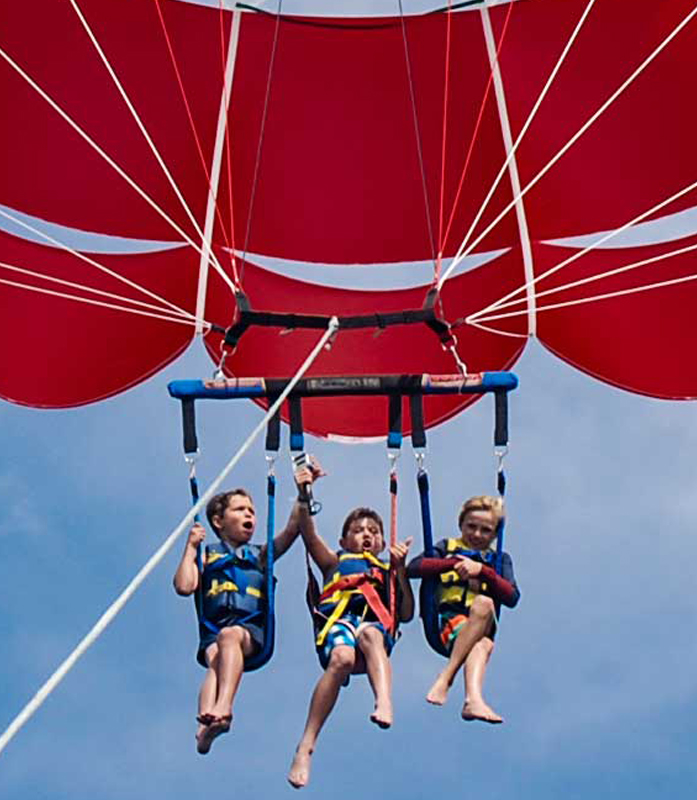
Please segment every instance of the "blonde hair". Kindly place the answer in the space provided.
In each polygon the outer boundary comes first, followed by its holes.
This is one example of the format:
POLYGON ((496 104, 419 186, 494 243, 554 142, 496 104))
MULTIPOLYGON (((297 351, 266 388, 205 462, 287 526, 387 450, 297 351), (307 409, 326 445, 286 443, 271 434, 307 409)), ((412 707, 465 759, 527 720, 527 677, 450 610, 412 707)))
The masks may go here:
POLYGON ((466 515, 470 512, 475 511, 484 511, 492 513, 496 528, 503 519, 505 519, 505 508, 503 498, 485 495, 472 497, 465 501, 460 510, 458 518, 458 528, 461 528, 466 515))

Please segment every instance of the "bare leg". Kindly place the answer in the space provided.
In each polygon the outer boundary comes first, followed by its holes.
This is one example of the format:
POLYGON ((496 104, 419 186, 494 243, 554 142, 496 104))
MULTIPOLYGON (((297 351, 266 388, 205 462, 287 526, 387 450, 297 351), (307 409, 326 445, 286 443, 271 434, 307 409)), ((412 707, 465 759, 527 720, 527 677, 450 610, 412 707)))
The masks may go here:
POLYGON ((239 626, 224 628, 218 635, 217 644, 209 648, 209 672, 214 671, 214 678, 207 684, 208 674, 201 689, 201 697, 205 696, 208 703, 213 697, 212 691, 215 690, 214 700, 205 716, 201 713, 200 725, 196 735, 198 752, 202 754, 208 753, 213 742, 218 736, 229 731, 232 717, 232 704, 241 680, 244 664, 244 657, 251 654, 253 647, 251 636, 247 630, 239 626))
POLYGON ((233 701, 239 686, 243 672, 245 656, 251 655, 253 648, 253 643, 249 631, 239 625, 222 629, 218 635, 218 651, 217 672, 218 686, 217 697, 212 712, 218 719, 230 719, 233 701))
MULTIPOLYGON (((217 675, 216 670, 217 650, 217 645, 213 644, 208 649, 207 654, 208 667, 199 692, 197 720, 204 726, 210 722, 213 716, 212 711, 215 701, 217 693, 217 675)), ((199 727, 198 733, 200 733, 201 727, 199 727)))
POLYGON ((371 721, 385 730, 393 724, 393 712, 391 696, 391 666, 384 645, 383 633, 377 627, 371 626, 363 629, 359 636, 358 645, 364 655, 366 664, 366 670, 375 698, 374 710, 370 717, 371 721))
POLYGON ((319 680, 312 695, 307 719, 302 737, 297 747, 288 776, 289 783, 296 788, 302 788, 309 783, 311 760, 317 738, 322 727, 335 705, 341 686, 346 678, 351 672, 355 663, 355 648, 345 645, 339 645, 332 650, 327 668, 319 680))
POLYGON ((489 633, 494 616, 494 605, 492 599, 478 594, 471 607, 468 622, 461 628, 456 639, 448 662, 437 678, 428 693, 426 698, 428 702, 437 705, 443 705, 446 701, 448 692, 457 672, 464 663, 475 644, 489 633))
POLYGON ((482 693, 487 664, 495 645, 489 637, 485 637, 475 644, 465 662, 465 700, 462 711, 462 718, 467 721, 474 720, 480 720, 494 724, 503 723, 503 718, 494 711, 485 701, 482 693))

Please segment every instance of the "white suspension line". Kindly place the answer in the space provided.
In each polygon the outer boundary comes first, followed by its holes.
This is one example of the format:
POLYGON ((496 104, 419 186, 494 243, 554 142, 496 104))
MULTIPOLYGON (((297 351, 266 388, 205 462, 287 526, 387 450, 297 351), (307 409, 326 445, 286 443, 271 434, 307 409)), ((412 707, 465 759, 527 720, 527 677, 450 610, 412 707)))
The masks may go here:
MULTIPOLYGON (((188 235, 128 174, 83 130, 81 126, 70 117, 11 57, 4 49, 0 47, 0 55, 80 136, 91 147, 132 187, 182 238, 186 242, 198 252, 202 252, 202 247, 192 240, 188 235)), ((234 293, 235 287, 231 280, 222 268, 213 262, 214 267, 228 286, 234 293)))
MULTIPOLYGON (((567 283, 563 285, 546 290, 537 292, 537 299, 541 298, 584 285, 588 284, 621 274, 626 272, 680 255, 697 250, 697 244, 673 250, 650 258, 644 259, 627 265, 609 270, 602 273, 567 283)), ((523 297, 518 299, 497 305, 496 310, 513 307, 525 301, 523 297)), ((477 315, 476 319, 484 319, 477 315)))
MULTIPOLYGON (((521 187, 517 161, 513 155, 513 144, 506 99, 499 63, 495 39, 487 6, 480 12, 492 75, 503 142, 508 156, 506 161, 513 194, 520 195, 521 187)), ((534 280, 534 269, 533 256, 524 204, 521 198, 515 207, 524 271, 526 282, 534 280)), ((532 283, 527 293, 528 309, 528 335, 532 336, 536 335, 536 318, 535 311, 536 303, 534 287, 532 283)))
POLYGON ((466 324, 482 330, 486 332, 508 337, 513 338, 526 339, 526 341, 529 337, 527 333, 523 334, 501 330, 482 324, 477 321, 473 321, 465 320, 466 324))
MULTIPOLYGON (((69 0, 84 29, 102 61, 150 149, 161 168, 166 178, 182 206, 188 218, 201 238, 202 242, 202 255, 216 263, 223 270, 211 246, 211 242, 207 240, 199 224, 164 161, 158 149, 147 130, 141 118, 130 99, 90 26, 77 3, 77 0, 69 0)), ((209 184, 209 195, 212 190, 209 184)))
MULTIPOLYGON (((161 306, 157 306, 153 304, 133 299, 110 292, 52 276, 0 261, 0 269, 4 269, 44 281, 54 283, 89 293, 94 294, 155 311, 160 312, 166 311, 161 306)), ((193 325, 196 321, 191 314, 182 315, 177 315, 193 325)))
POLYGON ((0 753, 49 696, 88 648, 94 643, 113 620, 144 581, 170 550, 178 538, 192 523, 195 516, 215 493, 219 486, 246 452, 267 423, 280 407, 285 399, 312 364, 326 344, 338 329, 339 325, 337 318, 332 316, 327 329, 289 383, 261 420, 241 447, 155 553, 150 558, 115 601, 104 613, 89 632, 9 725, 0 737, 0 753))
MULTIPOLYGON (((558 309, 599 301, 642 292, 654 290, 697 280, 697 274, 687 276, 626 289, 587 297, 569 301, 537 307, 539 312, 558 309)), ((483 321, 491 321, 518 316, 525 314, 525 310, 520 311, 499 314, 492 314, 482 318, 483 321)), ((479 325, 479 320, 473 324, 479 325)))
MULTIPOLYGON (((453 260, 448 269, 440 279, 439 288, 459 264, 506 215, 515 205, 522 198, 532 189, 575 143, 618 98, 692 19, 697 13, 697 5, 661 43, 579 129, 536 176, 528 183, 519 196, 515 196, 495 219, 468 247, 453 260)), ((528 287, 522 286, 514 293, 519 293, 528 287)))
POLYGON ((0 284, 2 284, 25 290, 82 303, 103 307, 109 309, 181 324, 195 326, 195 320, 181 317, 167 316, 163 313, 161 314, 145 311, 131 307, 127 307, 70 294, 5 279, 0 279, 0 284))
MULTIPOLYGON (((178 314, 193 319, 194 315, 173 303, 120 274, 114 271, 58 240, 47 233, 4 211, 0 207, 0 214, 14 223, 43 238, 50 243, 63 250, 132 288, 171 308, 178 314)), ((133 304, 139 301, 132 300, 133 304)))
MULTIPOLYGON (((507 156, 497 176, 456 253, 455 258, 459 257, 467 245, 468 241, 480 219, 487 207, 495 191, 506 172, 510 162, 514 157, 521 142, 536 115, 538 110, 552 85, 596 0, 590 0, 565 46, 550 75, 507 156)), ((449 275, 450 269, 444 275, 442 280, 438 287, 439 290, 449 275)))
MULTIPOLYGON (((223 86, 211 167, 210 188, 204 226, 204 247, 201 253, 197 293, 196 310, 197 317, 204 317, 208 282, 208 263, 207 252, 211 246, 215 215, 217 208, 218 192, 224 145, 228 131, 227 121, 232 88, 241 20, 241 12, 237 9, 233 13, 223 86)), ((233 264, 235 257, 233 248, 232 254, 233 264)), ((234 227, 234 219, 229 222, 234 227)), ((232 185, 228 189, 232 193, 232 185)), ((234 229, 232 232, 234 241, 234 229)))
MULTIPOLYGON (((620 227, 608 233, 595 242, 537 276, 533 282, 538 282, 560 270, 592 250, 597 249, 602 244, 618 235, 627 229, 697 188, 697 181, 695 181, 631 220, 620 227)), ((526 287, 519 287, 478 312, 474 312, 471 317, 476 318, 499 308, 501 304, 521 293, 526 287)))

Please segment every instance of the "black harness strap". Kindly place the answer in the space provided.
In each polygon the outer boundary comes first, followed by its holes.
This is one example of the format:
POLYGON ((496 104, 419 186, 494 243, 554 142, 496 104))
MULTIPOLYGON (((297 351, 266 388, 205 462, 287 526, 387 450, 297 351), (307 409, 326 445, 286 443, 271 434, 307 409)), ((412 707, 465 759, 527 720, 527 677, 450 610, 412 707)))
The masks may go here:
MULTIPOLYGON (((365 328, 376 328, 380 330, 396 325, 425 324, 436 334, 443 345, 448 347, 453 341, 449 323, 436 314, 435 305, 438 295, 437 289, 433 288, 428 292, 423 308, 386 313, 377 313, 364 315, 338 316, 339 330, 353 330, 365 328)), ((236 348, 243 335, 251 326, 274 327, 285 329, 327 329, 331 316, 322 315, 253 311, 245 293, 236 292, 237 320, 227 329, 224 342, 229 347, 236 348)))
POLYGON ((419 394, 414 394, 409 397, 410 403, 410 410, 412 429, 411 435, 413 448, 424 448, 426 445, 426 438, 424 422, 423 405, 423 395, 419 394))
POLYGON ((198 452, 198 445, 196 429, 195 406, 195 400, 191 398, 181 399, 183 431, 183 440, 184 452, 188 455, 198 452))
MULTIPOLYGON (((280 446, 280 408, 268 422, 267 429, 265 447, 266 451, 278 451, 280 446)), ((269 407, 273 405, 278 398, 278 394, 270 395, 268 399, 268 403, 269 407)))

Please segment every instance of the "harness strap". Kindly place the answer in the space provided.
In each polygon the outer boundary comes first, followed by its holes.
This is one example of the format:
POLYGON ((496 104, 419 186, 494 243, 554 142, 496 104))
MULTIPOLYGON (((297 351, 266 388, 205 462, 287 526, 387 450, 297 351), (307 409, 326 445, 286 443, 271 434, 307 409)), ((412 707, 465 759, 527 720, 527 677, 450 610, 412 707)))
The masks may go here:
MULTIPOLYGON (((394 546, 397 542, 397 514, 398 508, 397 503, 398 483, 396 464, 390 472, 390 496, 391 500, 390 509, 390 547, 394 546)), ((389 611, 391 623, 389 629, 389 633, 394 637, 397 631, 398 623, 396 603, 397 588, 396 581, 396 569, 391 569, 389 574, 390 578, 389 587, 389 611)))
POLYGON ((370 573, 364 573, 357 575, 346 576, 335 582, 320 595, 320 603, 328 596, 339 595, 336 605, 317 637, 316 644, 322 645, 330 629, 343 615, 351 599, 356 593, 363 596, 368 606, 385 628, 390 632, 392 624, 392 618, 389 611, 385 606, 376 587, 375 583, 383 580, 382 574, 373 569, 370 573))

